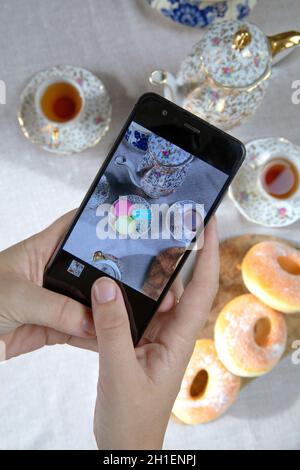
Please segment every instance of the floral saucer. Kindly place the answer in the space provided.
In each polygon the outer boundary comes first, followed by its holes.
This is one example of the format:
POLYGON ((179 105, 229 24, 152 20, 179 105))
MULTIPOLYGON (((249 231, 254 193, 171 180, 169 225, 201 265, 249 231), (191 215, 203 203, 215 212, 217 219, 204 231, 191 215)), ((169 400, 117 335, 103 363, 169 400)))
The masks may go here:
POLYGON ((159 11, 167 17, 183 25, 198 28, 203 28, 213 23, 231 19, 236 19, 240 20, 244 18, 249 14, 251 10, 256 4, 258 0, 173 0, 147 0, 148 3, 155 9, 159 11))
POLYGON ((25 137, 45 150, 58 154, 70 154, 82 151, 97 144, 108 130, 111 118, 111 108, 110 99, 106 90, 101 80, 89 71, 85 69, 68 65, 58 65, 39 72, 33 77, 22 92, 20 107, 18 114, 18 118, 20 125, 25 137), (51 124, 38 113, 35 106, 35 96, 38 89, 43 82, 52 78, 60 76, 74 80, 82 89, 85 102, 85 106, 82 115, 74 122, 60 128, 56 139, 52 139, 55 132, 55 125, 51 124))
POLYGON ((246 145, 246 159, 243 165, 229 189, 229 195, 240 212, 250 221, 268 227, 282 227, 290 225, 300 219, 300 187, 294 195, 286 199, 276 199, 264 191, 261 182, 261 175, 267 163, 272 160, 278 158, 282 158, 292 162, 300 174, 300 147, 295 145, 284 138, 271 137, 252 141, 246 145))

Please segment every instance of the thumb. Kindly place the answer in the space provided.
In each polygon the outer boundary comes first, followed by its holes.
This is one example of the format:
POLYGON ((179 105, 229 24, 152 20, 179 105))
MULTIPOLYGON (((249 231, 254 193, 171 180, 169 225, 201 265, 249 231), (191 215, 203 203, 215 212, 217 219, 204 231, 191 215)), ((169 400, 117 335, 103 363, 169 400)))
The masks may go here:
POLYGON ((94 322, 97 338, 101 364, 101 372, 119 381, 121 375, 127 375, 135 358, 135 353, 130 330, 129 320, 122 293, 117 284, 111 279, 106 277, 102 277, 95 282, 92 288, 92 305, 94 322))

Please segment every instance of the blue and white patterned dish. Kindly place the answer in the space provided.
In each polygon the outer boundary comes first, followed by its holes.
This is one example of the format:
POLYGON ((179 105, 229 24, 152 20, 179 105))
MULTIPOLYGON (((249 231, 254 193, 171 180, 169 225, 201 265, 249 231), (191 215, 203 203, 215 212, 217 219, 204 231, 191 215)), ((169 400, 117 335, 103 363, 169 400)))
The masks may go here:
POLYGON ((124 139, 125 142, 130 146, 142 153, 145 153, 148 149, 148 145, 149 139, 151 135, 151 132, 146 129, 138 124, 134 122, 132 122, 130 126, 127 130, 124 139))
POLYGON ((228 0, 224 1, 216 0, 147 0, 151 7, 158 10, 167 17, 183 25, 198 28, 203 28, 216 22, 219 22, 225 19, 238 19, 240 20, 248 16, 251 10, 256 4, 258 0, 228 0))

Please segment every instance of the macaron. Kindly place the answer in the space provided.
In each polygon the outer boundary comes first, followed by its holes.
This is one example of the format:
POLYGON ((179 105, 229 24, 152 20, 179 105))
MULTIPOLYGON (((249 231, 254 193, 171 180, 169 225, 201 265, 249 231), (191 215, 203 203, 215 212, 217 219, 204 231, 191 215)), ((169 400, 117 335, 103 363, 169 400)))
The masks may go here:
POLYGON ((131 217, 125 215, 117 218, 115 224, 115 228, 117 232, 121 235, 129 235, 129 236, 135 232, 136 225, 134 221, 131 217))
POLYGON ((119 217, 126 216, 130 215, 130 209, 132 206, 132 204, 125 198, 120 198, 113 204, 114 208, 114 212, 115 216, 119 217))

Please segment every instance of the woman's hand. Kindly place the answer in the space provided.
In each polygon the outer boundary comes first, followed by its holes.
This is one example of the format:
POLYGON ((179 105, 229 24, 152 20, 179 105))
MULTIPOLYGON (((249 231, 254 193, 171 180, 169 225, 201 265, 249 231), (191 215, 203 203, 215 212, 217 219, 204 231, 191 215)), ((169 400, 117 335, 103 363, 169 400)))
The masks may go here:
POLYGON ((74 215, 74 211, 61 218, 45 230, 38 234, 15 245, 0 253, 0 361, 25 353, 32 351, 45 345, 49 345, 65 343, 74 344, 79 346, 96 348, 95 330, 91 312, 81 304, 69 298, 44 289, 42 284, 44 269, 56 247, 71 221, 74 215))
MULTIPOLYGON (((102 278, 93 285, 92 293, 93 313, 99 348, 100 368, 94 422, 94 430, 98 447, 105 450, 122 449, 161 449, 165 432, 174 402, 179 391, 180 385, 195 344, 199 331, 205 323, 218 287, 219 267, 218 240, 215 221, 212 220, 205 231, 205 241, 203 249, 199 253, 192 277, 178 303, 172 300, 173 308, 156 313, 137 347, 133 347, 127 313, 121 292, 116 283, 107 278, 102 278)), ((177 299, 183 290, 177 281, 177 299)), ((168 303, 172 299, 169 294, 168 303)))
MULTIPOLYGON (((42 287, 43 276, 45 267, 72 220, 76 211, 72 211, 59 219, 45 230, 15 245, 0 253, 0 362, 37 349, 45 345, 50 345, 67 343, 71 345, 98 351, 97 343, 92 315, 90 310, 79 303, 65 296, 50 291, 42 287)), ((162 304, 161 310, 168 309, 175 299, 170 292, 162 304)))

